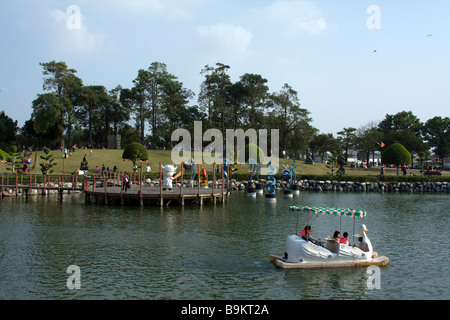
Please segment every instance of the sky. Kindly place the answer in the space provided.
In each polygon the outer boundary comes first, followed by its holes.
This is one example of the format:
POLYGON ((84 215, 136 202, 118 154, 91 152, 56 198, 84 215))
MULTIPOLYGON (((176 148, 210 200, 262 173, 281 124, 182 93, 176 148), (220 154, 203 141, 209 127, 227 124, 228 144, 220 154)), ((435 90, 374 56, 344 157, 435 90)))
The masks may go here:
MULTIPOLYGON (((43 90, 42 62, 65 61, 69 68, 75 69, 85 85, 103 85, 109 90, 119 85, 130 89, 139 69, 147 69, 153 61, 163 62, 172 74, 197 96, 203 79, 199 72, 207 65, 213 66, 218 62, 228 65, 231 79, 234 83, 245 73, 259 74, 267 79, 270 92, 278 92, 286 82, 297 91, 301 106, 309 111, 313 125, 322 133, 335 133, 346 127, 360 127, 401 111, 411 111, 423 122, 435 116, 450 117, 450 0, 417 1, 411 0, 368 1, 362 0, 142 0, 121 1, 117 0, 0 0, 0 109, 22 126, 32 113, 32 102, 43 90)), ((196 97, 190 104, 197 105, 196 97)))

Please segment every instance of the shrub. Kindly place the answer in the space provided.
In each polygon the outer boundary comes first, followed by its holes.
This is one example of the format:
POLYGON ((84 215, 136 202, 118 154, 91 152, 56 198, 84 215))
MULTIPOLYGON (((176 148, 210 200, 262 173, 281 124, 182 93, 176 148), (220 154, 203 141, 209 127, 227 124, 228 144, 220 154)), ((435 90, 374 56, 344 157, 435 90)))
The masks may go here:
POLYGON ((148 160, 148 153, 144 146, 139 143, 135 142, 133 142, 126 147, 123 152, 122 158, 131 160, 133 162, 133 166, 135 166, 137 161, 141 160, 143 161, 148 160))
POLYGON ((395 143, 391 145, 382 153, 382 161, 381 159, 382 164, 387 164, 396 165, 397 167, 397 175, 398 173, 398 166, 402 164, 410 164, 411 162, 411 156, 407 149, 401 144, 399 143, 395 143))
POLYGON ((411 156, 407 149, 401 144, 399 143, 395 143, 391 145, 383 152, 382 157, 382 161, 381 159, 382 164, 390 164, 395 165, 406 164, 410 164, 411 162, 411 156))
POLYGON ((40 156, 41 159, 44 160, 43 163, 40 163, 40 169, 43 175, 47 175, 52 173, 55 171, 51 168, 55 166, 56 166, 57 163, 53 161, 56 159, 54 158, 53 154, 50 154, 50 149, 48 148, 46 148, 43 150, 45 155, 40 156))
POLYGON ((260 159, 262 163, 263 162, 264 162, 265 157, 264 153, 260 147, 258 145, 254 144, 247 144, 245 147, 245 161, 247 164, 250 156, 250 152, 252 152, 256 154, 256 158, 254 160, 258 163, 260 159))

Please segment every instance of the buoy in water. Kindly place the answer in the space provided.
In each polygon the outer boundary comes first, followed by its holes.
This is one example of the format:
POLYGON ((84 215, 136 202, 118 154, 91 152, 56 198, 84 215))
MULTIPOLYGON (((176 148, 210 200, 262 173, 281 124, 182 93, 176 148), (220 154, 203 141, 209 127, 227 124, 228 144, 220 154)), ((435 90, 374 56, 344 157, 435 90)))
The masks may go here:
POLYGON ((255 189, 257 194, 263 194, 263 187, 261 183, 256 183, 255 185, 255 189))
POLYGON ((249 187, 247 191, 247 196, 250 197, 256 197, 256 189, 252 187, 249 187))
POLYGON ((283 196, 287 198, 293 197, 293 194, 291 190, 284 190, 283 192, 283 196))
POLYGON ((265 195, 265 202, 268 203, 276 203, 276 194, 274 193, 268 193, 266 194, 265 195))
POLYGON ((291 187, 292 194, 296 195, 300 194, 299 186, 297 184, 293 184, 291 187))

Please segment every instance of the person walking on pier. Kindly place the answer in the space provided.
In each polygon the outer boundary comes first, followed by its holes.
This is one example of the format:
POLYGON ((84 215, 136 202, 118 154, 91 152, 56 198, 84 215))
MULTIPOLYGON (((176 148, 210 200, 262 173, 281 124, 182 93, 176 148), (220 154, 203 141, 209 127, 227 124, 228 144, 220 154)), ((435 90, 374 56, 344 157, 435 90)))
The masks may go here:
POLYGON ((128 172, 124 172, 123 177, 123 189, 126 193, 129 188, 129 177, 127 173, 128 172))

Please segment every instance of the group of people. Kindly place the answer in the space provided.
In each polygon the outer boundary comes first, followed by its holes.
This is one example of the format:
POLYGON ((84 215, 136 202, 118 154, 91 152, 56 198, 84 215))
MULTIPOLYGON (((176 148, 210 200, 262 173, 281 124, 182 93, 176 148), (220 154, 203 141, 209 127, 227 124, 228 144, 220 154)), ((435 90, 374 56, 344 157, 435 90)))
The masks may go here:
POLYGON ((128 192, 127 191, 130 187, 130 178, 129 174, 125 171, 123 174, 122 179, 122 187, 124 192, 128 192))
MULTIPOLYGON (((320 246, 325 247, 326 241, 324 241, 320 239, 313 238, 311 234, 311 226, 307 225, 302 231, 301 234, 301 238, 306 241, 310 241, 315 244, 320 246)), ((342 244, 349 245, 348 232, 344 232, 342 238, 339 231, 335 231, 332 238, 332 241, 336 241, 338 243, 342 244)), ((360 237, 358 239, 360 243, 357 247, 364 251, 368 251, 367 244, 362 241, 363 239, 364 238, 360 237)))

